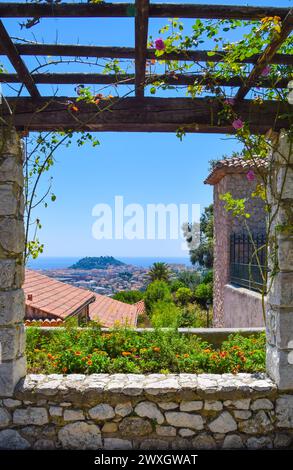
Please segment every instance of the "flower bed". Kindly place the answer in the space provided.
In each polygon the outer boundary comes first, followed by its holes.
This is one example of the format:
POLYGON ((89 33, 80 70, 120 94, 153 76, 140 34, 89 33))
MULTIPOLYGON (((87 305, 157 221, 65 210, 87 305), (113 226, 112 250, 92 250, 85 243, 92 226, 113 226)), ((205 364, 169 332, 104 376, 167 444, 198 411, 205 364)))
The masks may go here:
POLYGON ((253 372, 265 370, 265 337, 263 333, 246 338, 239 334, 231 335, 228 340, 223 342, 221 348, 217 350, 204 341, 193 335, 184 336, 173 330, 169 331, 158 330, 140 334, 130 329, 115 329, 107 333, 102 332, 97 328, 86 330, 71 328, 66 328, 48 337, 41 334, 41 329, 37 327, 29 327, 27 331, 27 359, 29 372, 38 373, 130 373, 200 373, 253 372))

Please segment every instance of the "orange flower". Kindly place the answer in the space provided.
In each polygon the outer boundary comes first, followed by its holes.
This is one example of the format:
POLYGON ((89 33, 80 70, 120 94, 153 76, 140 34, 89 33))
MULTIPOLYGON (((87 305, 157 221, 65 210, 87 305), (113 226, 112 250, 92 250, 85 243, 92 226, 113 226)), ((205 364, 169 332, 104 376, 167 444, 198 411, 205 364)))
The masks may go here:
POLYGON ((54 358, 54 356, 52 354, 48 353, 47 356, 48 358, 53 360, 54 358))
POLYGON ((93 362, 90 360, 88 360, 87 365, 91 366, 93 362))
POLYGON ((181 356, 178 354, 176 354, 176 358, 179 358, 181 356))
POLYGON ((184 358, 189 358, 190 357, 189 354, 184 354, 184 358))
POLYGON ((204 349, 204 351, 202 352, 209 353, 212 351, 210 349, 204 349))
POLYGON ((129 352, 124 351, 123 353, 122 351, 122 355, 125 357, 129 356, 132 354, 129 352))
POLYGON ((156 352, 160 352, 160 348, 158 347, 153 347, 153 351, 156 352))
POLYGON ((220 355, 223 359, 224 358, 226 357, 228 353, 225 351, 221 352, 220 351, 220 355))
POLYGON ((66 373, 68 369, 66 368, 68 367, 65 367, 61 370, 65 373, 66 373))
POLYGON ((76 356, 80 356, 81 354, 81 352, 80 351, 76 351, 75 354, 76 356))

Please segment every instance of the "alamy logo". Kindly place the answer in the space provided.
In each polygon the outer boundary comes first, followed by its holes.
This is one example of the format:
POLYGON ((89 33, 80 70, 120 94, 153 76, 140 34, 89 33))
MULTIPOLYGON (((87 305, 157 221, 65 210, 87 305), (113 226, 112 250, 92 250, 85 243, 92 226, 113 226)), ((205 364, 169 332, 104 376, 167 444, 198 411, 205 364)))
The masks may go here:
POLYGON ((99 240, 103 239, 128 240, 182 240, 181 249, 186 250, 198 246, 199 240, 199 229, 200 205, 183 203, 179 204, 172 203, 166 204, 161 203, 155 204, 147 204, 143 207, 141 204, 133 203, 125 205, 123 196, 115 196, 114 203, 114 211, 109 204, 102 203, 98 204, 93 207, 92 214, 96 219, 92 227, 92 234, 95 239, 99 240), (190 219, 193 223, 187 223, 190 219))

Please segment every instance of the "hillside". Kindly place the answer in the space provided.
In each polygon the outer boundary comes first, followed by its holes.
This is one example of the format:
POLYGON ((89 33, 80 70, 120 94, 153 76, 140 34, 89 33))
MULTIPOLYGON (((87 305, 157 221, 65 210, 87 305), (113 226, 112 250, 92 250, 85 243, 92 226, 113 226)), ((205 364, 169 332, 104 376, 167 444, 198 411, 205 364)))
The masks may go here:
POLYGON ((122 266, 126 264, 118 260, 111 256, 102 256, 100 257, 86 257, 81 259, 76 263, 71 266, 70 265, 70 269, 81 269, 85 270, 98 269, 106 269, 111 266, 122 266))

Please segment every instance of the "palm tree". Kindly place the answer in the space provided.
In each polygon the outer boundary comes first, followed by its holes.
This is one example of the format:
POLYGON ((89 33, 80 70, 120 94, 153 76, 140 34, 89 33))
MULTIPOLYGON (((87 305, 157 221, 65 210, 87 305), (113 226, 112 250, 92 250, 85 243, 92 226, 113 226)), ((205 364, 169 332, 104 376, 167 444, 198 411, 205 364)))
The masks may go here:
POLYGON ((169 282, 170 276, 171 273, 167 264, 163 262, 154 262, 152 266, 147 274, 151 281, 152 282, 157 280, 162 281, 169 282))

